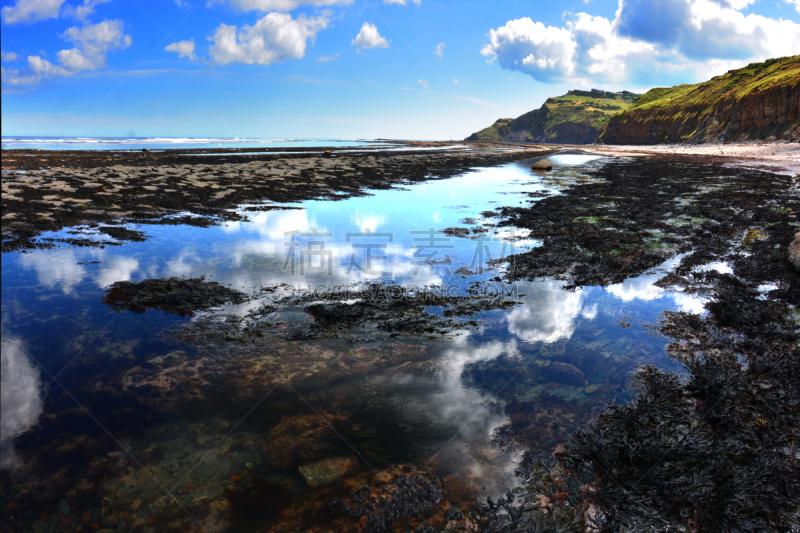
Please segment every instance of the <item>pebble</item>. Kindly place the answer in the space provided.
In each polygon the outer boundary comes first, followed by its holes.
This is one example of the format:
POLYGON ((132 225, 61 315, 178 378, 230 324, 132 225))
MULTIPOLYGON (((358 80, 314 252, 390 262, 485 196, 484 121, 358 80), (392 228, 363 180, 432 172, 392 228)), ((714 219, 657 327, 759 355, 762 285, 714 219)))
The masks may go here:
POLYGON ((59 504, 59 511, 62 515, 67 516, 70 514, 70 508, 66 501, 62 500, 61 500, 59 504))
POLYGON ((584 392, 587 394, 592 394, 598 391, 600 387, 597 385, 590 385, 586 387, 585 386, 584 392))

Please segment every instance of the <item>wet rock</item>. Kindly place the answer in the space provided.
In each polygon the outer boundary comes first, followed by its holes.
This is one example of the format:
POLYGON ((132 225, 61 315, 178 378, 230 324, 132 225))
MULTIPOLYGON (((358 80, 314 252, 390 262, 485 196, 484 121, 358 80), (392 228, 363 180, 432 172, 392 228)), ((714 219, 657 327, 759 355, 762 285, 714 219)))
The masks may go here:
POLYGON ((542 159, 534 163, 531 167, 532 170, 551 170, 553 167, 552 163, 550 162, 546 159, 542 159))
POLYGON ((70 508, 66 501, 62 500, 59 504, 59 511, 61 514, 65 516, 69 516, 70 512, 70 508))
POLYGON ((588 386, 583 391, 587 394, 592 394, 598 391, 601 388, 597 385, 593 384, 588 386))
POLYGON ((121 226, 104 226, 99 229, 103 233, 110 236, 115 239, 122 241, 144 242, 148 237, 143 231, 131 230, 121 226))
POLYGON ((800 231, 794 235, 796 236, 789 246, 789 260, 796 269, 800 272, 800 231))
POLYGON ((586 385, 586 381, 584 373, 579 369, 572 365, 567 363, 557 362, 553 362, 542 370, 545 376, 556 382, 564 384, 580 386, 586 385))
POLYGON ((338 481, 358 468, 359 463, 354 457, 336 457, 329 459, 322 460, 310 464, 299 466, 299 471, 311 488, 316 488, 332 484, 338 481))
POLYGON ((249 299, 243 293, 223 286, 215 282, 206 282, 204 276, 197 278, 186 278, 150 279, 136 282, 124 281, 116 282, 107 289, 101 301, 118 312, 126 310, 136 313, 143 313, 150 309, 158 309, 168 313, 183 316, 193 316, 195 311, 229 303, 241 303, 249 299))

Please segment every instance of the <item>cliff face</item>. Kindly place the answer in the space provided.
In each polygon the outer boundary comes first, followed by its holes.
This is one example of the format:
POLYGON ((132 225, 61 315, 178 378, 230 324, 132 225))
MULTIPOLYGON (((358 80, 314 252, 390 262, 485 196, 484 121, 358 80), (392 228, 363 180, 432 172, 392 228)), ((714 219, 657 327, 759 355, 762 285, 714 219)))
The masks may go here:
POLYGON ((606 93, 602 91, 591 92, 587 91, 571 91, 565 95, 548 99, 542 107, 524 114, 514 119, 499 119, 491 126, 469 136, 465 141, 492 141, 569 144, 582 144, 593 143, 597 139, 602 127, 611 115, 627 107, 636 95, 632 93, 606 93))
POLYGON ((800 141, 800 56, 774 59, 735 70, 700 84, 653 89, 635 101, 633 106, 611 118, 601 133, 598 143, 614 144, 694 143, 775 139, 800 141))

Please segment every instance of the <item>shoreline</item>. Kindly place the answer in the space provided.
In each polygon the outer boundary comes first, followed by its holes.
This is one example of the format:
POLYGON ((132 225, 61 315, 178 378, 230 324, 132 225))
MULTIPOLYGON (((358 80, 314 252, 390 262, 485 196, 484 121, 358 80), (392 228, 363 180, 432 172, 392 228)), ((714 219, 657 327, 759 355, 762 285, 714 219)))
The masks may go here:
POLYGON ((586 151, 600 155, 627 156, 674 156, 680 158, 691 158, 695 160, 704 160, 709 163, 759 170, 792 176, 800 174, 800 143, 759 142, 761 143, 741 143, 682 145, 601 145, 595 144, 584 147, 586 151))
MULTIPOLYGON (((800 174, 800 143, 793 142, 761 141, 757 142, 699 144, 623 145, 597 144, 548 144, 531 146, 553 147, 564 150, 574 150, 614 157, 664 157, 695 162, 717 164, 739 168, 746 168, 793 176, 800 174)), ((495 142, 463 141, 468 145, 527 146, 524 144, 495 142)))

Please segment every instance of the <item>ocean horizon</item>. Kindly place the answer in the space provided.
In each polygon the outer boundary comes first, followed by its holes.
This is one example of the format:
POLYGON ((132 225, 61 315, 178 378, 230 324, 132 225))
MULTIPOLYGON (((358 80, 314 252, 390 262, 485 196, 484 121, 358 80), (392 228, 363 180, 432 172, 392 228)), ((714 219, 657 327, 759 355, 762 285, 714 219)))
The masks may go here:
POLYGON ((254 148, 265 147, 310 148, 327 146, 345 148, 392 142, 384 139, 355 139, 321 138, 298 139, 286 138, 251 138, 229 137, 100 137, 34 136, 2 136, 2 149, 83 150, 133 150, 147 148, 152 150, 220 148, 254 148))

